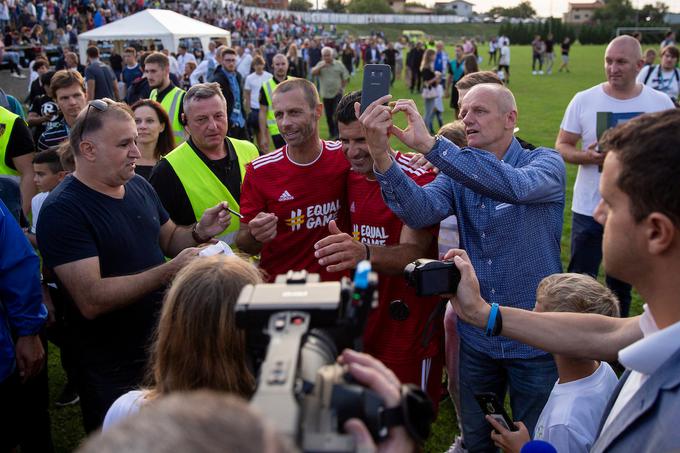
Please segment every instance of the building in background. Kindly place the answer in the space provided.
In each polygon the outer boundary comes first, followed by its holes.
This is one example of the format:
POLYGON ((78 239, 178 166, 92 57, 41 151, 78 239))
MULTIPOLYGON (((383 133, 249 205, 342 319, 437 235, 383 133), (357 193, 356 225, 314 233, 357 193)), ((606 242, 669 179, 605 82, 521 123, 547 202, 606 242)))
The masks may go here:
POLYGON ((595 2, 589 3, 569 3, 568 11, 564 15, 564 23, 577 24, 587 23, 593 20, 595 13, 595 11, 605 6, 604 0, 596 0, 595 2))

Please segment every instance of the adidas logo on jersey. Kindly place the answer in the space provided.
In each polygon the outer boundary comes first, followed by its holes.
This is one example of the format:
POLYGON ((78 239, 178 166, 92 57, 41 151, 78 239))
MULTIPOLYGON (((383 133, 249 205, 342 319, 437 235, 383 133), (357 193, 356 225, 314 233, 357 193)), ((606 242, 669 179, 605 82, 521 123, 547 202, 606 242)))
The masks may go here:
POLYGON ((294 197, 286 190, 285 190, 278 199, 279 202, 288 201, 294 200, 294 197))

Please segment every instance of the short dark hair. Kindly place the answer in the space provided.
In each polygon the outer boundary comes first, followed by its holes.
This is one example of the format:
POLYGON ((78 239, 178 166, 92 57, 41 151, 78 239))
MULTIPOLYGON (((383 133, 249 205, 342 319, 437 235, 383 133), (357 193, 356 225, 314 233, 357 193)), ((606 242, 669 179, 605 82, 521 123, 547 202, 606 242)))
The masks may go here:
POLYGON ((55 71, 50 70, 40 76, 40 81, 44 88, 45 87, 49 86, 55 74, 55 71))
POLYGON ((96 108, 91 106, 92 101, 80 112, 69 134, 69 140, 74 156, 80 156, 80 144, 83 140, 83 134, 96 132, 105 127, 105 121, 109 121, 114 116, 123 119, 134 121, 134 116, 132 111, 128 105, 124 103, 114 101, 108 98, 100 99, 108 105, 106 111, 101 111, 96 108))
POLYGON ((64 170, 61 163, 59 154, 57 153, 56 149, 49 149, 35 154, 32 163, 35 164, 46 164, 52 173, 57 173, 64 170))
POLYGON ((154 52, 145 56, 144 61, 144 66, 148 65, 149 63, 158 65, 164 69, 169 67, 169 58, 161 52, 154 52))
POLYGON ((600 140, 600 148, 615 153, 621 165, 621 171, 616 184, 631 200, 631 214, 638 223, 653 212, 659 212, 669 217, 677 228, 680 228, 680 164, 680 109, 674 108, 660 112, 645 114, 607 131, 600 140))
POLYGON ((67 88, 76 85, 80 87, 84 93, 86 92, 84 79, 80 73, 74 70, 63 69, 56 72, 51 80, 50 87, 50 95, 56 102, 57 98, 56 93, 59 89, 67 88))
POLYGON ((661 51, 661 55, 662 57, 665 53, 669 53, 672 58, 680 59, 680 52, 676 46, 672 45, 666 45, 661 51))
POLYGON ((354 91, 345 95, 340 101, 335 112, 335 121, 348 125, 357 120, 354 107, 354 104, 361 101, 361 91, 354 91))
POLYGON ((299 78, 293 78, 286 80, 277 85, 276 89, 274 90, 274 94, 279 93, 283 93, 299 89, 302 91, 305 102, 309 105, 311 109, 314 109, 321 103, 318 92, 315 85, 311 82, 305 79, 299 78))
POLYGON ((86 51, 86 53, 87 57, 92 58, 99 58, 100 55, 99 50, 96 46, 89 46, 86 51))
POLYGON ((221 52, 222 58, 225 54, 232 55, 237 55, 236 51, 232 48, 228 48, 228 47, 224 49, 223 48, 222 54, 221 52))
POLYGON ((500 79, 497 74, 491 71, 481 71, 479 72, 470 73, 461 78, 455 85, 456 88, 466 90, 471 89, 473 86, 484 83, 494 83, 502 85, 503 83, 500 79))
POLYGON ((36 71, 43 67, 48 67, 49 69, 49 66, 48 62, 43 59, 36 59, 33 65, 33 71, 36 71))

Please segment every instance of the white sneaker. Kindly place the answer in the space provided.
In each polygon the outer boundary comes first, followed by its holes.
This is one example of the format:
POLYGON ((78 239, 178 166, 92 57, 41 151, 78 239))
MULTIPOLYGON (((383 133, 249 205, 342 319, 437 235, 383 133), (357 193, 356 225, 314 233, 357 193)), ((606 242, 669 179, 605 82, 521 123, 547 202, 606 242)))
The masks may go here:
POLYGON ((539 72, 539 75, 543 75, 544 73, 541 69, 539 72))
POLYGON ((467 453, 467 451, 463 446, 462 436, 457 436, 454 442, 447 451, 446 453, 467 453))
POLYGON ((533 76, 534 75, 537 75, 537 71, 533 70, 535 71, 532 71, 533 76))
POLYGON ((25 75, 21 74, 11 73, 10 76, 16 78, 22 79, 26 79, 28 77, 25 75))

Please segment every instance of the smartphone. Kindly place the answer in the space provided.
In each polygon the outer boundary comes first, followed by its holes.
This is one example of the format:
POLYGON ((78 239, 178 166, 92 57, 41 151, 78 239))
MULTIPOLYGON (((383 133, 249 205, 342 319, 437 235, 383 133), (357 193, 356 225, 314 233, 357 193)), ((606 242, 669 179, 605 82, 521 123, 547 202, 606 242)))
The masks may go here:
POLYGON ((364 70, 362 86, 361 106, 360 111, 362 113, 373 102, 380 98, 389 94, 391 79, 391 69, 389 65, 381 64, 369 64, 364 66, 364 70))
POLYGON ((496 394, 489 392, 487 393, 480 393, 474 395, 480 407, 484 414, 489 415, 506 428, 511 431, 518 431, 519 428, 515 425, 505 410, 503 405, 500 403, 496 394))

